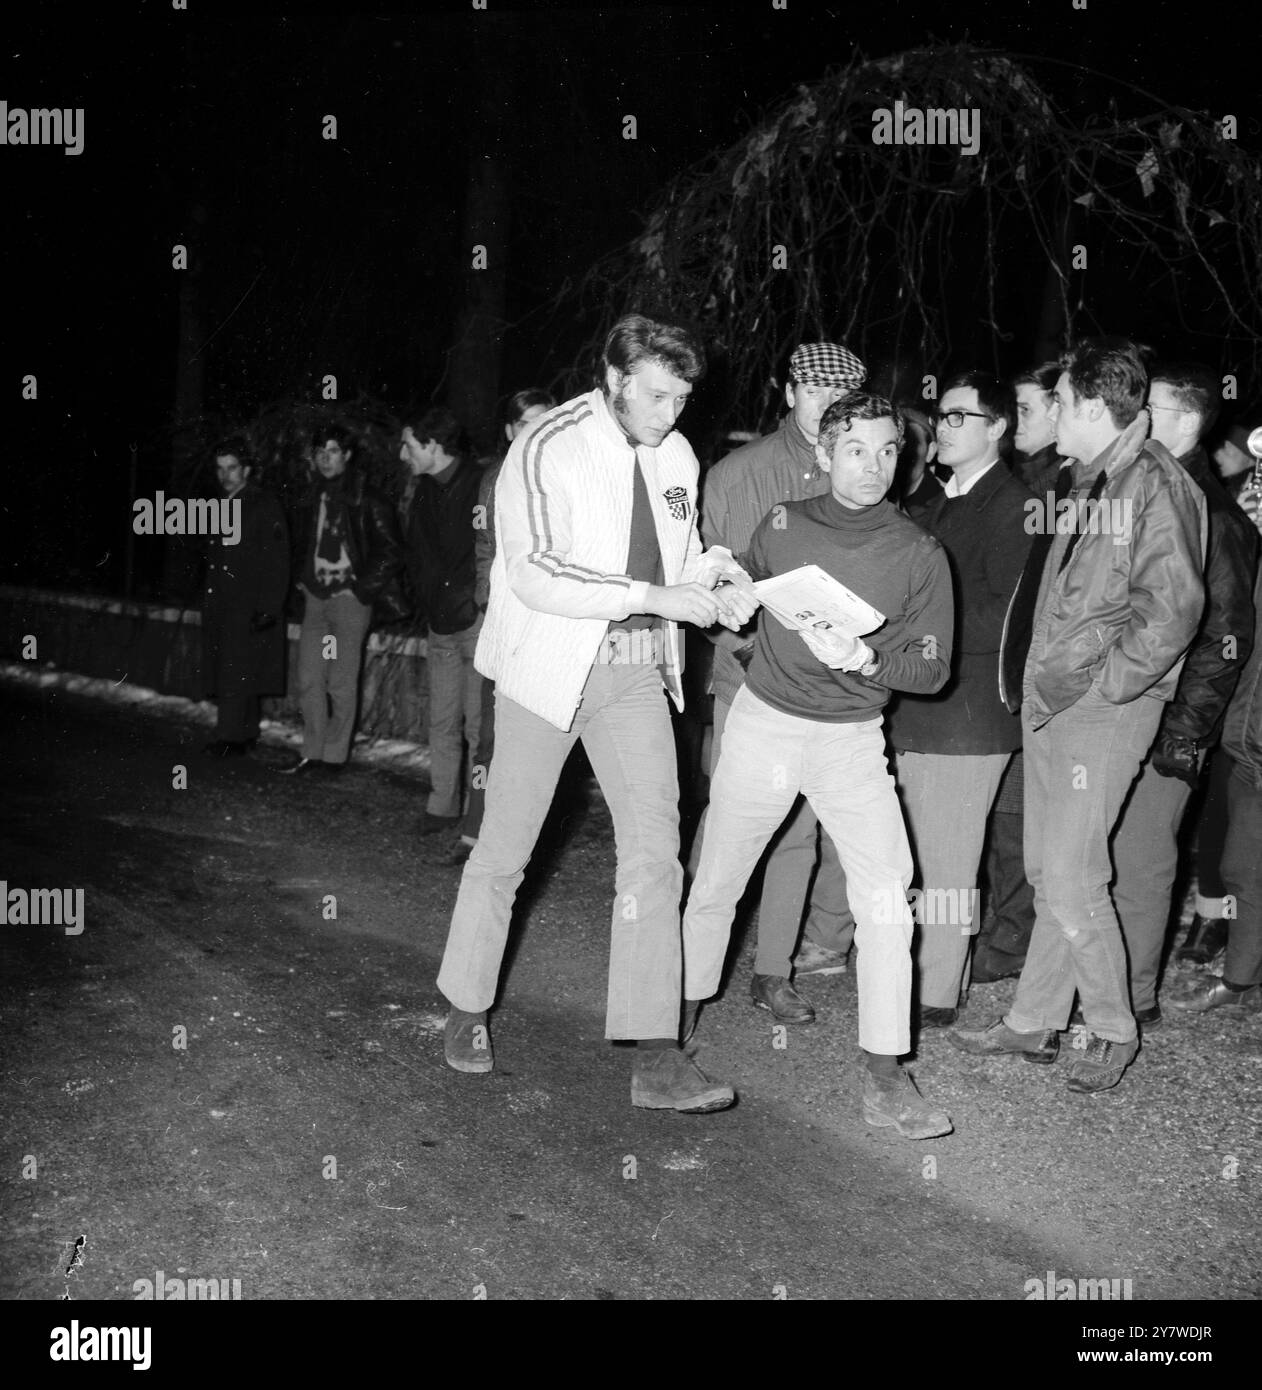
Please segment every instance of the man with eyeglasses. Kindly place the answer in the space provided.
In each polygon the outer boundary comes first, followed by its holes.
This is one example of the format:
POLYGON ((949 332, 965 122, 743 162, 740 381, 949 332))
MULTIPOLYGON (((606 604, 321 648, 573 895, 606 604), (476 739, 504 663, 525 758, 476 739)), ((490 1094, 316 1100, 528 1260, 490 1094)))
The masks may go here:
MULTIPOLYGON (((828 493, 830 476, 818 464, 815 453, 821 417, 831 405, 862 385, 867 375, 864 364, 840 343, 803 343, 791 354, 785 396, 788 412, 774 433, 737 449, 713 467, 705 477, 701 506, 701 534, 706 546, 723 545, 737 555, 747 547, 756 528, 774 508, 828 493)), ((814 1023, 815 1008, 791 983, 794 953, 809 889, 810 910, 796 964, 799 973, 835 974, 845 971, 854 929, 837 852, 805 798, 801 798, 774 840, 765 864, 759 911, 757 950, 751 987, 751 1003, 770 1012, 778 1024, 814 1023)), ((715 647, 712 683, 715 698, 710 757, 711 772, 718 764, 727 717, 754 654, 758 614, 740 633, 720 627, 710 634, 715 647)), ((694 838, 688 868, 695 877, 706 826, 704 815, 694 838)))
MULTIPOLYGON (((1216 374, 1197 364, 1168 364, 1153 368, 1148 399, 1152 439, 1165 446, 1206 497, 1208 524, 1204 614, 1172 700, 1165 707, 1156 739, 1126 805, 1112 843, 1116 876, 1113 894, 1129 956, 1132 1004, 1138 1024, 1151 1029, 1161 1024, 1157 985, 1178 862, 1177 834, 1190 796, 1198 784, 1208 751, 1217 744, 1229 702, 1252 649, 1253 634, 1252 588, 1259 544, 1256 530, 1216 478, 1200 442, 1216 420, 1221 386, 1216 374)), ((1222 996, 1201 986, 1189 997, 1170 1002, 1195 1011, 1215 1007, 1222 996)))
POLYGON ((978 872, 989 813, 1007 763, 1022 741, 1020 723, 1002 702, 997 674, 1004 617, 1033 539, 1024 526, 1030 492, 1008 471, 1017 408, 1011 387, 986 372, 960 373, 945 384, 936 417, 938 460, 952 471, 942 495, 916 517, 918 524, 941 542, 951 566, 955 599, 955 657, 950 681, 936 693, 899 695, 889 719, 890 740, 896 755, 896 774, 920 881, 916 959, 921 1029, 955 1024, 975 925, 978 872))
POLYGON ((1204 604, 1205 497, 1162 444, 1147 440, 1147 376, 1137 345, 1120 338, 1081 342, 1062 359, 1063 370, 1055 388, 1058 448, 1077 463, 1067 508, 1050 511, 1030 498, 1030 524, 1056 529, 1037 593, 1013 603, 1032 602, 1032 637, 1024 671, 1025 843, 1027 874, 1034 889, 1036 921, 1012 1009, 985 1029, 960 1029, 948 1036, 959 1049, 977 1056, 1019 1055, 1034 1063, 1054 1063, 1078 993, 1085 1022, 1069 1072, 1069 1089, 1090 1094, 1116 1086, 1138 1051, 1137 1027, 1130 1009, 1125 948, 1111 895, 1110 835, 1180 677, 1184 655, 1198 628, 1204 604))

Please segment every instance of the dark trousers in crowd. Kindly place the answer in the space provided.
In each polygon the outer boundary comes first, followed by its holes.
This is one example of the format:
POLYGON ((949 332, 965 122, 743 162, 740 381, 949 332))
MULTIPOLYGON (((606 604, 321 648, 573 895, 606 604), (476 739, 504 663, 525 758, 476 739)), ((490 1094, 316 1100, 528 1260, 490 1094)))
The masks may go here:
POLYGON ((1003 776, 991 815, 984 873, 986 886, 983 921, 974 946, 973 978, 987 980, 1019 973, 1025 959, 1034 923, 1034 891, 1026 875, 1024 856, 1024 769, 1022 751, 1016 750, 1003 776))
POLYGON ((1198 815, 1195 853, 1196 875, 1196 894, 1195 911, 1204 919, 1222 918, 1223 914, 1222 900, 1225 893, 1220 866, 1228 829, 1229 788, 1235 763, 1223 749, 1217 747, 1209 756, 1204 798, 1198 815))
POLYGON ((1240 988, 1262 983, 1262 801, 1262 791, 1243 767, 1233 762, 1228 788, 1228 830, 1221 863, 1222 881, 1234 912, 1229 921, 1228 943, 1222 979, 1240 988))
POLYGON ((245 742, 258 739, 260 724, 260 698, 253 694, 237 693, 221 697, 217 703, 216 739, 230 742, 245 742))
POLYGON ((470 843, 477 842, 485 809, 486 783, 494 749, 494 701, 495 683, 485 677, 482 682, 481 709, 477 743, 473 753, 470 793, 460 831, 462 839, 470 843))

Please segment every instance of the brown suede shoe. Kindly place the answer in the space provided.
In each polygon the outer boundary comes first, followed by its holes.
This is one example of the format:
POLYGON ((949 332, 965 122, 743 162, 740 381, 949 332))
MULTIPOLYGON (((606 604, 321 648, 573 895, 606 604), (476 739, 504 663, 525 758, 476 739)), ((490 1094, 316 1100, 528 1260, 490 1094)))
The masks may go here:
POLYGON ((1070 1066, 1068 1089, 1080 1093, 1094 1093, 1115 1087, 1138 1052, 1138 1038, 1124 1043, 1104 1039, 1089 1032, 1084 1032, 1074 1039, 1074 1051, 1070 1066), (1080 1037, 1084 1045, 1078 1048, 1080 1037))
POLYGON ((700 1113, 721 1110, 731 1106, 736 1096, 730 1086, 712 1082, 683 1050, 677 1048, 637 1049, 631 1080, 631 1098, 633 1106, 644 1108, 671 1109, 686 1113, 700 1113))
POLYGON ((899 1067, 897 1077, 886 1078, 866 1074, 863 1092, 863 1115, 866 1122, 876 1127, 894 1127, 905 1139, 920 1140, 949 1134, 954 1131, 952 1121, 946 1112, 936 1110, 920 1095, 909 1073, 899 1067))

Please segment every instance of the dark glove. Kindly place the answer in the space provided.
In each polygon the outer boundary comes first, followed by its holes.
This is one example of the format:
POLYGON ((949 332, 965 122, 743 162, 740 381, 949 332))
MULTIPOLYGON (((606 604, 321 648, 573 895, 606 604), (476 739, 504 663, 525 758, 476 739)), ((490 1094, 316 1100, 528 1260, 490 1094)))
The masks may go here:
POLYGON ((260 632, 265 631, 275 626, 277 621, 277 615, 257 610, 251 615, 250 624, 251 632, 260 632))
POLYGON ((748 670, 751 661, 755 650, 755 642, 750 640, 738 648, 734 649, 732 654, 743 670, 748 670))
POLYGON ((1178 778, 1195 787, 1199 780, 1200 769, 1197 745, 1193 739, 1178 735, 1164 733, 1159 736, 1151 756, 1152 766, 1159 775, 1178 778))

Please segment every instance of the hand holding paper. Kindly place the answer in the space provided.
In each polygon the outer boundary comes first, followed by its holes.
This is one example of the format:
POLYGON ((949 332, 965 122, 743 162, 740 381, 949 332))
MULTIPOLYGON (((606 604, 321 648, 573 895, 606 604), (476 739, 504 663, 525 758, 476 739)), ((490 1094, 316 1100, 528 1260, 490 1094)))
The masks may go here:
POLYGON ((884 615, 817 565, 806 565, 754 584, 754 589, 761 603, 785 626, 795 630, 832 630, 858 637, 874 631, 884 622, 884 615))
POLYGON ((816 657, 828 667, 848 672, 857 670, 872 660, 872 651, 867 645, 856 637, 849 636, 835 629, 828 631, 816 631, 804 629, 799 631, 799 635, 816 657))

